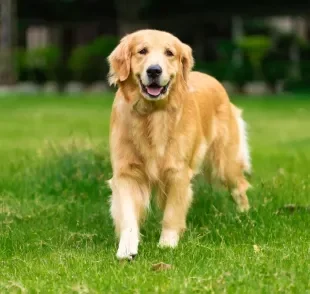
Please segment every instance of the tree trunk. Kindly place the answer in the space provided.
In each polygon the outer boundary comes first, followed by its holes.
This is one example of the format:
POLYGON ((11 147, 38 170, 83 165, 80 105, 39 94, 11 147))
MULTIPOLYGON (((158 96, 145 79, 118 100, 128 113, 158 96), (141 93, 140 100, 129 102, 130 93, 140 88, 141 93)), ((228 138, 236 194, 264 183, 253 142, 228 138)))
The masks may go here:
MULTIPOLYGON (((233 16, 232 21, 232 38, 235 44, 236 44, 242 39, 244 35, 243 28, 243 22, 241 17, 239 16, 233 16)), ((237 68, 242 66, 242 62, 243 63, 241 50, 238 48, 236 48, 234 53, 233 54, 233 63, 237 68)))
POLYGON ((299 79, 301 77, 300 62, 300 46, 299 41, 303 36, 301 31, 299 18, 295 17, 293 19, 293 23, 294 29, 293 33, 297 35, 297 40, 296 37, 291 45, 289 54, 292 65, 291 70, 291 77, 295 79, 299 79))
POLYGON ((13 54, 15 42, 16 30, 16 4, 15 0, 1 0, 0 9, 1 16, 0 23, 0 84, 5 85, 9 85, 15 83, 16 79, 16 76, 14 64, 14 58, 13 54))

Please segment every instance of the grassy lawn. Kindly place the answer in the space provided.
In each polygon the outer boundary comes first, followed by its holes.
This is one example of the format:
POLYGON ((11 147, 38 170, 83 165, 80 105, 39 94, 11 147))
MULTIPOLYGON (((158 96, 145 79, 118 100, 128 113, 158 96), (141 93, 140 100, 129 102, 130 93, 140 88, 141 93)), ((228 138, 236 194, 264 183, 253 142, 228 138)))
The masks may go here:
POLYGON ((249 126, 254 171, 251 181, 255 188, 248 194, 253 208, 248 215, 237 214, 233 202, 225 192, 213 190, 197 178, 195 185, 195 199, 188 218, 188 229, 177 250, 163 250, 156 247, 160 232, 160 214, 154 205, 142 230, 143 235, 139 254, 134 262, 118 262, 115 257, 117 244, 108 210, 110 192, 104 184, 111 174, 107 148, 110 106, 113 100, 112 96, 103 98, 93 97, 21 97, 0 99, 0 220, 1 224, 0 241, 0 293, 204 293, 208 292, 249 293, 310 293, 310 210, 306 208, 310 201, 310 100, 305 97, 284 96, 246 99, 237 96, 232 100, 244 109, 244 114, 249 126), (163 262, 173 265, 169 271, 152 271, 152 264, 163 262), (291 211, 281 208, 290 203, 296 205, 291 211))

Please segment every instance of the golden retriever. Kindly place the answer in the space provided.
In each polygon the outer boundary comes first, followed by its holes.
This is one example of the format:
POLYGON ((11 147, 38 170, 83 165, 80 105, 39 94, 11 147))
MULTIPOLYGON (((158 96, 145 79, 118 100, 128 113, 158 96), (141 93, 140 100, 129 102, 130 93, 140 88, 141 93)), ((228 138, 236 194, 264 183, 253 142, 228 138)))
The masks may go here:
POLYGON ((113 176, 109 183, 112 191, 111 202, 111 213, 119 240, 117 259, 132 259, 138 252, 139 234, 139 226, 149 205, 152 187, 156 189, 157 202, 163 213, 162 230, 159 242, 160 247, 176 247, 181 234, 186 227, 186 217, 192 198, 191 180, 202 170, 208 180, 217 180, 228 188, 240 212, 250 209, 246 192, 250 185, 243 174, 250 171, 250 160, 247 142, 245 124, 241 116, 241 111, 231 103, 223 86, 214 78, 206 74, 192 71, 194 61, 191 48, 169 33, 157 30, 140 30, 124 37, 108 58, 110 67, 109 84, 118 86, 112 109, 110 131, 110 147, 113 176))

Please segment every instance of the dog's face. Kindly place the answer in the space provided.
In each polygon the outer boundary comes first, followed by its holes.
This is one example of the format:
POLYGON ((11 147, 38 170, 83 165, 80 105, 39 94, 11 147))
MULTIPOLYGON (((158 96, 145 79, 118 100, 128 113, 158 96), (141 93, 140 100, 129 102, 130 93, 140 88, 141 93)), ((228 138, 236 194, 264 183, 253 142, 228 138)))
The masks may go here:
POLYGON ((192 69, 194 63, 191 48, 169 33, 155 30, 142 30, 128 35, 121 40, 119 45, 115 49, 108 58, 110 66, 110 71, 109 78, 110 84, 116 84, 125 83, 129 81, 139 88, 139 92, 145 99, 154 101, 166 98, 173 87, 173 85, 177 80, 186 84, 188 72, 192 69))

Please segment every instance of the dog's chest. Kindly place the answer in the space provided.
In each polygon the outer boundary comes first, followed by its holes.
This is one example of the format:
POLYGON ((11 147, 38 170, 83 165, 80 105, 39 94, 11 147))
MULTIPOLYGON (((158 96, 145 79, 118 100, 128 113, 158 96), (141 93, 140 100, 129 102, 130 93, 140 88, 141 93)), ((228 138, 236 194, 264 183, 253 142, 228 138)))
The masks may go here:
POLYGON ((171 139, 173 138, 173 127, 171 119, 166 112, 162 111, 158 111, 142 119, 138 120, 134 122, 135 126, 132 126, 133 134, 132 134, 134 142, 138 152, 142 158, 144 164, 145 170, 151 180, 155 181, 159 179, 161 172, 169 154, 168 151, 171 139))

